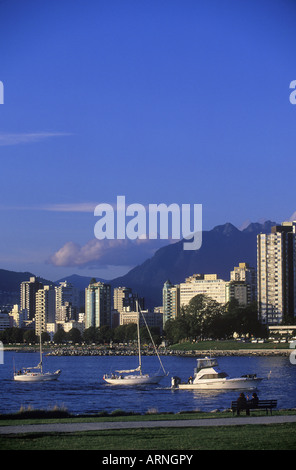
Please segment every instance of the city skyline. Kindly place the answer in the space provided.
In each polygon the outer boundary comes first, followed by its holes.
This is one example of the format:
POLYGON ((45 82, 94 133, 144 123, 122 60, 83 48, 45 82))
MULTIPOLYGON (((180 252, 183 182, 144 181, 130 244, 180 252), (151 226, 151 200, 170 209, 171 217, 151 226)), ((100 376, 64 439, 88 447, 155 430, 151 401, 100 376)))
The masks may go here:
POLYGON ((105 240, 101 242, 94 239, 94 208, 101 203, 115 204, 118 195, 124 195, 128 204, 203 204, 203 230, 229 222, 240 228, 247 220, 255 222, 263 218, 279 223, 290 219, 295 211, 293 174, 295 169, 294 146, 296 107, 290 101, 290 84, 296 77, 293 57, 296 32, 294 26, 296 7, 292 1, 266 0, 262 2, 208 1, 169 2, 101 1, 88 2, 63 0, 57 3, 13 0, 0 5, 0 80, 4 87, 4 104, 0 105, 0 156, 1 160, 0 193, 1 230, 0 235, 0 269, 29 272, 55 281, 73 273, 111 279, 123 274, 152 255, 166 240, 105 240))
MULTIPOLYGON (((257 269, 245 262, 241 262, 230 271, 229 281, 222 279, 215 273, 208 274, 194 273, 178 284, 172 284, 168 279, 162 286, 162 305, 155 307, 151 319, 154 323, 154 314, 162 314, 164 326, 169 319, 177 319, 181 311, 200 295, 225 307, 235 300, 238 306, 243 308, 251 305, 254 313, 254 308, 259 322, 264 325, 279 325, 283 322, 293 322, 295 318, 295 259, 296 221, 273 226, 269 234, 258 233, 256 237, 257 241, 257 269)), ((29 281, 22 281, 20 287, 20 305, 14 305, 9 315, 3 318, 5 327, 8 321, 16 322, 20 327, 22 323, 31 328, 35 325, 36 335, 49 328, 52 332, 56 330, 56 322, 69 328, 70 324, 76 324, 81 306, 78 289, 66 281, 57 286, 44 285, 32 276, 29 281)), ((144 300, 129 287, 117 286, 112 289, 111 285, 92 278, 85 289, 84 320, 85 328, 108 326, 114 327, 124 323, 122 316, 127 314, 126 323, 134 322, 136 306, 140 301, 142 307, 144 300), (113 289, 113 308, 111 299, 113 289)), ((78 321, 81 328, 82 317, 78 321)))

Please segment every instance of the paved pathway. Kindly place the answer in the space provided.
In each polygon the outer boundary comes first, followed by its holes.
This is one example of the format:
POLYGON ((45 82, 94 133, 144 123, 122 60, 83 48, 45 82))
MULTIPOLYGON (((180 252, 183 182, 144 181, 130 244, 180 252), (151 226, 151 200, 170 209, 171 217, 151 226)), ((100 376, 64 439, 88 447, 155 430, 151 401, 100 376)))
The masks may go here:
POLYGON ((101 422, 79 423, 54 423, 46 424, 18 425, 0 426, 0 434, 38 433, 59 432, 65 433, 69 432, 94 431, 121 429, 143 428, 186 427, 217 426, 223 426, 228 425, 230 426, 252 424, 276 424, 296 422, 296 415, 290 415, 286 416, 275 416, 247 417, 245 416, 229 418, 213 418, 188 420, 138 421, 114 422, 101 422))

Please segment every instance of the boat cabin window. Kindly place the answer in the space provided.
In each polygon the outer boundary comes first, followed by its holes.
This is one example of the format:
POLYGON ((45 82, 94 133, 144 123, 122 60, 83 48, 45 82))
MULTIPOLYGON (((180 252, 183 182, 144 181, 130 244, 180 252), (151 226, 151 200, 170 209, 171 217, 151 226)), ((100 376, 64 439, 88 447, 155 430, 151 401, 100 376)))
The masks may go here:
POLYGON ((226 378, 227 376, 227 374, 223 372, 215 374, 204 374, 198 379, 209 379, 226 378))

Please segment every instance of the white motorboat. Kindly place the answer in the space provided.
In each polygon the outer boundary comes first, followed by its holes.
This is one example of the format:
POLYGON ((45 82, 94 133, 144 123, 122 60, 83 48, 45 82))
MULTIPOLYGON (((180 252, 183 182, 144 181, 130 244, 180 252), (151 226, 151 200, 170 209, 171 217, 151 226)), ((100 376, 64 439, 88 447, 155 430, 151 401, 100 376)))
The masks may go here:
POLYGON ((134 369, 124 370, 117 370, 113 373, 104 375, 103 380, 107 383, 113 385, 127 385, 132 386, 137 385, 158 384, 162 378, 166 376, 167 374, 164 368, 161 360, 158 353, 151 334, 145 318, 143 314, 142 314, 144 321, 146 327, 148 331, 156 354, 160 363, 163 373, 150 375, 151 374, 143 374, 142 367, 141 353, 140 332, 140 318, 139 316, 140 312, 139 307, 137 302, 137 308, 138 314, 137 325, 138 347, 138 359, 139 363, 138 367, 134 369))
POLYGON ((205 357, 197 359, 197 366, 194 370, 194 375, 188 379, 187 383, 182 383, 180 377, 172 377, 171 383, 172 389, 195 390, 251 390, 257 388, 258 383, 263 379, 257 377, 256 374, 252 374, 244 375, 238 378, 231 378, 224 372, 219 369, 217 359, 205 357))
POLYGON ((61 373, 61 369, 54 372, 43 372, 42 355, 42 347, 41 334, 40 337, 40 361, 38 365, 33 367, 22 368, 16 372, 14 370, 14 380, 21 382, 40 382, 57 380, 61 373))

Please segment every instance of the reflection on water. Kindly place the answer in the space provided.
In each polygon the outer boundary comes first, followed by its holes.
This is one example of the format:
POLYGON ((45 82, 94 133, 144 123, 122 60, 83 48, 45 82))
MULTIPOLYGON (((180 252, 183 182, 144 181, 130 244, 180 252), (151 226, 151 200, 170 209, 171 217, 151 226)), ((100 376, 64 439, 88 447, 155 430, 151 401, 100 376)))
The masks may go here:
MULTIPOLYGON (((38 362, 38 353, 19 353, 5 352, 4 364, 0 365, 1 388, 0 393, 0 413, 18 411, 21 406, 46 409, 58 406, 67 408, 70 413, 93 413, 101 411, 111 412, 116 409, 143 413, 149 410, 163 412, 176 412, 197 410, 206 411, 229 409, 231 401, 237 398, 238 391, 231 391, 174 390, 170 388, 172 375, 177 375, 185 382, 192 373, 196 364, 196 359, 184 357, 162 357, 164 367, 170 372, 169 376, 164 378, 160 384, 135 387, 124 387, 108 385, 102 380, 103 375, 119 368, 126 369, 135 367, 137 358, 128 356, 112 357, 105 356, 73 357, 56 357, 52 356, 44 358, 44 369, 49 370, 61 369, 62 373, 58 381, 43 383, 19 383, 13 381, 13 357, 18 368, 22 366, 29 366, 38 362)), ((220 368, 231 377, 237 377, 245 374, 252 373, 264 378, 257 390, 260 399, 278 398, 278 408, 296 408, 295 388, 296 384, 296 365, 291 364, 288 357, 222 357, 218 359, 220 368)), ((158 368, 157 360, 152 357, 143 357, 143 367, 146 372, 157 372, 158 368)))

